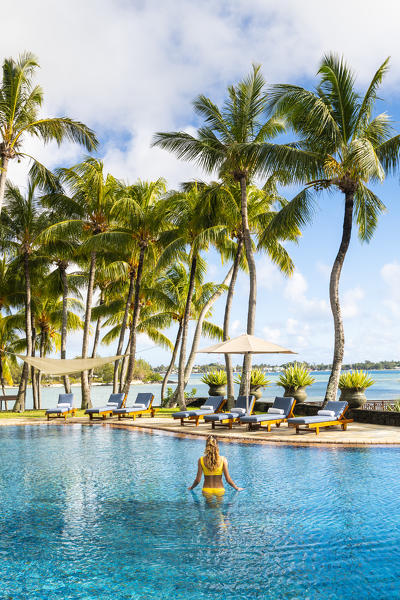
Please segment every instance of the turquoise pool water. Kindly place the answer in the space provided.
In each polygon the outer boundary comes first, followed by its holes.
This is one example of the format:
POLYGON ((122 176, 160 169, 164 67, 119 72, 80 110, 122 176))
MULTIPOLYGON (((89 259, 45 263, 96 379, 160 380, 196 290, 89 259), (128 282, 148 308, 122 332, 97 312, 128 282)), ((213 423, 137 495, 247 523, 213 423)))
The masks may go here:
POLYGON ((220 600, 269 599, 380 600, 400 598, 400 505, 399 448, 336 449, 279 447, 225 444, 220 447, 228 458, 234 480, 246 488, 244 492, 228 491, 220 507, 209 507, 199 492, 191 493, 186 490, 194 478, 196 462, 205 442, 99 426, 12 426, 0 428, 0 598, 10 600, 150 599, 220 600))

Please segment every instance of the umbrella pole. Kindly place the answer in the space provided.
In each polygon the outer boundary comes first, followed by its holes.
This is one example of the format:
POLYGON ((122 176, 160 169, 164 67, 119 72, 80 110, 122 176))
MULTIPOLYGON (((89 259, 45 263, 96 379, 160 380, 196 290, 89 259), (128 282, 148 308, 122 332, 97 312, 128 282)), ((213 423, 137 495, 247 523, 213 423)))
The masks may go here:
MULTIPOLYGON (((251 370, 246 373, 246 384, 245 388, 246 400, 246 414, 248 414, 249 406, 249 400, 250 388, 251 374, 251 370)), ((245 354, 249 354, 251 353, 247 353, 245 354)))

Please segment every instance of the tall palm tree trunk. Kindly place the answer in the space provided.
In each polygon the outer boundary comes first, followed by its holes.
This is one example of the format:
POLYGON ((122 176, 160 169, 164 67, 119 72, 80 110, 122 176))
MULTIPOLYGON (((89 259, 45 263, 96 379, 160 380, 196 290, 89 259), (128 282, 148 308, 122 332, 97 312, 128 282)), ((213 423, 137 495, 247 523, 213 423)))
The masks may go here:
POLYGON ((130 332, 124 355, 124 357, 121 362, 119 387, 118 390, 121 393, 123 390, 126 374, 128 360, 127 356, 129 352, 130 344, 130 338, 131 334, 130 332))
MULTIPOLYGON (((39 411, 41 408, 41 383, 42 375, 41 371, 38 371, 37 376, 37 404, 39 411)), ((40 338, 40 357, 43 358, 45 353, 45 335, 43 331, 40 338)))
MULTIPOLYGON (((121 327, 117 350, 117 355, 121 355, 122 352, 124 339, 128 321, 130 307, 131 305, 134 289, 135 270, 131 268, 130 275, 129 286, 125 309, 121 327)), ((118 388, 118 372, 120 360, 116 360, 114 364, 113 383, 113 393, 116 393, 118 388)))
POLYGON ((139 302, 140 300, 140 289, 143 270, 143 264, 146 247, 142 245, 140 251, 135 286, 135 293, 134 306, 132 318, 130 337, 130 346, 128 368, 123 390, 126 395, 129 391, 134 371, 135 362, 136 344, 136 330, 139 318, 140 310, 139 302))
MULTIPOLYGON (((168 382, 169 377, 175 364, 176 359, 181 339, 182 333, 182 324, 180 320, 174 347, 173 350, 171 360, 164 377, 161 388, 161 402, 163 401, 165 393, 166 386, 168 382)), ((171 406, 171 402, 169 402, 169 406, 171 406)), ((172 406, 174 403, 172 401, 172 406)))
MULTIPOLYGON (((29 256, 26 251, 24 254, 24 264, 25 286, 26 290, 25 299, 25 317, 26 337, 27 347, 26 356, 32 356, 32 331, 31 308, 31 284, 29 264, 29 256)), ((26 391, 29 374, 29 368, 28 363, 24 362, 16 401, 12 410, 19 412, 25 410, 26 391)))
MULTIPOLYGON (((247 334, 254 336, 256 311, 256 296, 257 292, 256 271, 256 267, 252 247, 251 238, 248 221, 247 200, 247 182, 245 174, 241 174, 240 178, 241 200, 241 207, 242 227, 247 261, 249 272, 249 294, 247 324, 247 334)), ((251 372, 252 360, 252 354, 246 353, 244 357, 241 384, 240 393, 243 394, 245 390, 247 378, 251 372)))
POLYGON ((334 351, 332 368, 327 387, 324 401, 324 405, 329 401, 336 401, 339 380, 344 351, 344 334, 343 323, 339 298, 339 286, 340 276, 347 251, 349 247, 351 236, 353 215, 354 191, 345 193, 345 211, 344 216, 342 238, 338 253, 334 262, 330 279, 330 302, 334 323, 334 351))
MULTIPOLYGON (((100 338, 101 326, 101 319, 100 316, 97 320, 95 333, 92 351, 92 358, 95 358, 97 353, 98 346, 100 338)), ((91 369, 88 374, 89 383, 89 387, 91 387, 92 383, 93 375, 93 369, 91 369)), ((104 291, 102 290, 100 294, 99 304, 100 306, 104 304, 104 291)))
POLYGON ((4 201, 5 192, 5 188, 7 176, 7 174, 9 159, 7 156, 3 155, 1 156, 0 177, 0 214, 1 212, 4 201))
MULTIPOLYGON (((30 369, 31 378, 32 392, 33 403, 33 407, 36 411, 38 408, 38 398, 37 375, 37 370, 32 366, 30 369)), ((32 356, 35 357, 36 337, 36 329, 34 325, 34 319, 32 314, 32 356)))
MULTIPOLYGON (((201 337, 203 325, 206 315, 214 304, 223 293, 224 291, 223 287, 222 287, 214 293, 204 305, 200 313, 193 338, 191 350, 188 359, 185 369, 185 388, 189 380, 197 354, 199 344, 201 337)), ((232 265, 221 285, 221 286, 226 286, 232 275, 233 269, 233 265, 232 265)))
MULTIPOLYGON (((231 311, 234 292, 239 269, 243 245, 243 239, 239 238, 233 266, 232 276, 230 282, 226 300, 223 328, 223 340, 225 341, 229 339, 229 330, 231 311)), ((231 355, 225 354, 225 359, 227 379, 227 389, 228 409, 232 408, 234 404, 234 382, 231 355)))
POLYGON ((195 286, 195 280, 197 264, 197 256, 195 253, 192 258, 189 280, 189 285, 182 325, 182 337, 178 370, 178 375, 177 398, 179 406, 184 411, 186 407, 184 392, 185 388, 185 373, 186 353, 188 330, 190 315, 190 309, 195 286))
MULTIPOLYGON (((89 341, 89 333, 91 318, 92 305, 94 285, 96 266, 96 253, 92 251, 91 256, 89 276, 86 305, 84 327, 82 349, 82 358, 87 358, 89 341)), ((88 375, 88 371, 83 371, 81 375, 81 386, 82 392, 81 409, 91 408, 92 406, 90 395, 90 389, 88 375)))
MULTIPOLYGON (((2 389, 3 394, 4 396, 6 395, 5 388, 5 382, 3 368, 3 359, 4 358, 0 357, 0 381, 2 389)), ((6 404, 6 411, 7 409, 7 402, 6 404)))
MULTIPOLYGON (((67 262, 61 261, 59 265, 59 269, 61 278, 63 291, 62 302, 62 314, 61 337, 61 359, 66 359, 67 326, 68 316, 68 296, 69 292, 68 279, 66 272, 67 262)), ((63 375, 63 380, 65 391, 65 393, 71 393, 71 389, 69 377, 68 375, 63 375)))

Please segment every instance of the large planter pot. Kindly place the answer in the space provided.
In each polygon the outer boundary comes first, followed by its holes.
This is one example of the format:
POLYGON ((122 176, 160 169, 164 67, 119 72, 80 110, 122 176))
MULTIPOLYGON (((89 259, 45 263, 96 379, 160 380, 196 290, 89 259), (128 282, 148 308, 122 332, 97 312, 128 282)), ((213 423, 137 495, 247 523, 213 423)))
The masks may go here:
POLYGON ((356 389, 342 389, 341 391, 340 400, 347 401, 350 409, 354 409, 361 408, 365 404, 366 400, 365 389, 358 390, 356 389))
POLYGON ((225 385, 209 385, 209 396, 221 396, 225 397, 226 396, 227 386, 225 385))
POLYGON ((261 398, 263 393, 263 386, 254 386, 250 385, 250 394, 254 396, 256 399, 257 400, 261 398))
POLYGON ((299 387, 295 390, 292 388, 285 388, 284 397, 293 397, 296 401, 296 403, 303 403, 306 401, 307 397, 306 388, 304 387, 299 387))

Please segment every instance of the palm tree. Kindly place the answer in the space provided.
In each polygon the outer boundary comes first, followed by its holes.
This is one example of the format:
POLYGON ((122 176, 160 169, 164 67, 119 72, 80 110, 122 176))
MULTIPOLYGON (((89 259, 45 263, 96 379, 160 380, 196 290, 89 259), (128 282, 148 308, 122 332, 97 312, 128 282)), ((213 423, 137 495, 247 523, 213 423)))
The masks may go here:
MULTIPOLYGON (((71 191, 73 197, 68 197, 65 193, 58 191, 48 196, 46 201, 57 214, 63 213, 72 217, 54 224, 46 230, 41 237, 44 242, 49 243, 65 238, 83 242, 75 258, 76 262, 82 261, 88 265, 88 276, 82 349, 82 358, 87 358, 89 347, 89 338, 98 248, 91 245, 95 237, 110 229, 112 225, 111 211, 119 184, 110 174, 105 175, 103 162, 94 158, 87 158, 83 162, 68 169, 58 169, 57 175, 61 183, 71 191)), ((88 372, 84 371, 81 375, 82 394, 81 409, 91 407, 90 390, 88 372)))
MULTIPOLYGON (((254 66, 251 74, 236 85, 228 87, 228 97, 221 109, 208 98, 202 95, 194 101, 194 108, 197 115, 204 119, 205 123, 198 131, 196 136, 183 132, 157 133, 153 144, 174 152, 181 159, 193 161, 208 172, 218 171, 221 178, 234 180, 240 186, 242 230, 250 281, 247 327, 247 334, 254 334, 256 309, 256 269, 248 220, 247 197, 248 186, 258 171, 259 164, 247 150, 261 144, 285 130, 283 120, 273 115, 269 120, 263 119, 268 99, 265 90, 265 82, 258 66, 254 66)), ((251 367, 251 355, 247 354, 244 363, 245 374, 251 367)))
POLYGON ((12 367, 17 367, 17 362, 15 354, 15 344, 18 339, 15 329, 15 325, 13 315, 7 316, 0 316, 0 383, 2 387, 3 395, 5 395, 5 384, 13 385, 13 381, 11 373, 12 367))
POLYGON ((39 66, 36 59, 31 53, 24 53, 16 60, 9 58, 4 60, 2 71, 3 75, 0 91, 0 214, 3 205, 9 161, 15 159, 20 160, 25 157, 29 158, 33 163, 31 169, 31 176, 39 176, 47 182, 54 182, 52 175, 46 168, 33 157, 22 151, 23 142, 27 135, 41 139, 45 144, 53 140, 60 145, 64 140, 76 142, 82 145, 89 151, 96 149, 98 143, 95 134, 85 125, 68 117, 42 118, 39 114, 43 99, 43 90, 38 86, 34 86, 32 81, 35 69, 39 66))
POLYGON ((204 269, 204 264, 201 259, 200 252, 207 249, 211 243, 216 244, 223 230, 223 226, 215 225, 212 220, 211 215, 204 211, 204 185, 195 182, 183 185, 184 191, 172 193, 168 199, 165 209, 165 217, 170 220, 173 227, 162 236, 162 241, 164 245, 164 249, 158 262, 158 267, 162 269, 169 265, 174 260, 184 259, 188 252, 190 268, 189 279, 182 325, 181 345, 179 359, 177 396, 180 408, 185 409, 185 396, 184 398, 186 353, 190 312, 198 269, 204 269))
MULTIPOLYGON (((72 298, 67 298, 65 304, 63 298, 58 295, 55 295, 51 285, 47 285, 51 280, 52 274, 45 279, 40 281, 41 285, 33 287, 32 315, 36 330, 36 343, 40 358, 46 357, 50 353, 59 351, 61 346, 62 332, 64 324, 64 310, 66 305, 67 311, 67 320, 65 325, 66 331, 75 331, 84 327, 81 318, 71 309, 76 309, 80 311, 82 307, 80 302, 72 298)), ((41 409, 41 372, 36 372, 36 384, 37 396, 35 408, 41 409)))
MULTIPOLYGON (((184 263, 178 261, 161 274, 155 282, 153 293, 156 293, 160 304, 164 309, 161 314, 168 315, 170 320, 169 325, 174 322, 178 325, 176 337, 170 362, 163 380, 161 390, 161 400, 163 400, 167 383, 175 364, 182 336, 182 324, 184 316, 189 282, 189 274, 184 263)), ((210 282, 203 284, 204 269, 198 269, 190 312, 190 319, 197 321, 196 331, 199 330, 199 336, 203 334, 216 339, 222 338, 222 331, 218 327, 204 318, 210 316, 213 297, 219 291, 223 292, 224 286, 219 286, 210 282)), ((187 384, 189 364, 185 368, 185 385, 187 384)), ((175 393, 170 402, 170 406, 175 405, 175 393)), ((188 364, 192 355, 197 349, 193 350, 193 344, 188 364)))
MULTIPOLYGON (((32 313, 32 284, 31 279, 32 269, 42 269, 41 273, 37 272, 36 276, 43 276, 43 259, 35 255, 38 245, 39 234, 49 225, 49 215, 40 209, 38 198, 35 196, 36 184, 30 179, 25 197, 15 185, 7 183, 5 196, 6 200, 6 210, 2 213, 3 229, 3 234, 9 241, 9 247, 16 255, 16 260, 22 267, 25 290, 25 327, 27 356, 31 356, 33 348, 32 313)), ((29 374, 29 366, 24 363, 17 399, 14 406, 14 410, 21 411, 25 409, 26 388, 29 374)))
MULTIPOLYGON (((139 180, 136 184, 119 187, 118 198, 112 212, 115 223, 113 230, 102 235, 95 241, 93 247, 98 247, 105 244, 115 249, 121 248, 131 256, 131 262, 134 255, 138 256, 135 271, 135 284, 133 312, 131 322, 128 366, 123 391, 128 394, 134 370, 136 347, 136 332, 139 320, 140 308, 140 290, 145 259, 149 265, 154 262, 156 248, 160 235, 166 226, 165 214, 161 208, 161 200, 166 191, 165 182, 162 178, 152 181, 143 181, 139 180)), ((130 286, 126 306, 127 310, 129 300, 132 296, 132 290, 130 286)), ((120 337, 119 349, 122 350, 123 338, 120 337)))
POLYGON ((376 71, 364 96, 360 96, 355 87, 355 75, 342 58, 331 54, 324 57, 319 68, 319 82, 315 91, 288 84, 274 86, 271 96, 271 110, 278 110, 286 116, 300 140, 290 144, 265 144, 249 151, 255 161, 265 164, 265 168, 284 169, 295 183, 306 183, 306 187, 281 211, 280 222, 285 223, 291 220, 300 226, 311 220, 315 199, 313 192, 328 189, 337 189, 344 195, 344 216, 341 241, 332 269, 329 288, 335 335, 332 369, 325 396, 325 402, 336 399, 339 378, 344 352, 344 334, 339 297, 339 282, 342 269, 351 238, 353 219, 357 223, 360 240, 369 242, 376 227, 379 214, 386 208, 374 192, 366 186, 370 182, 382 182, 387 174, 397 168, 399 160, 400 135, 393 135, 392 122, 386 112, 373 116, 379 87, 388 68, 388 58, 376 71))

